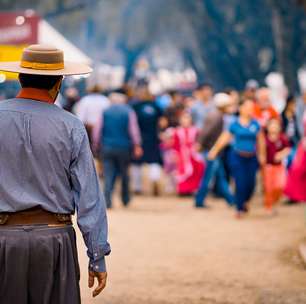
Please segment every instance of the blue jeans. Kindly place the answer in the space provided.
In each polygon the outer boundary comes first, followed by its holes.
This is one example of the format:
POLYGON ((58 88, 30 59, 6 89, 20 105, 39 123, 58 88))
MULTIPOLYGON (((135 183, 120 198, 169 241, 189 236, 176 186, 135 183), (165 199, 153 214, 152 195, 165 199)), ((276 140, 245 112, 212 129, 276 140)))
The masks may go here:
POLYGON ((232 162, 231 160, 232 168, 232 175, 235 181, 236 190, 235 193, 235 202, 237 211, 245 211, 245 205, 251 198, 254 192, 256 184, 256 177, 258 166, 258 162, 256 156, 250 157, 244 157, 233 151, 232 156, 232 162))
POLYGON ((129 149, 121 149, 111 148, 105 147, 102 152, 103 167, 104 173, 104 191, 107 208, 112 208, 112 195, 116 179, 119 175, 121 178, 121 199, 124 205, 127 206, 130 200, 129 185, 129 180, 128 169, 130 162, 131 154, 129 149))
POLYGON ((207 160, 207 154, 205 151, 204 156, 206 163, 206 167, 204 175, 201 181, 200 186, 196 194, 195 199, 195 207, 201 207, 205 206, 204 202, 208 193, 211 184, 214 179, 216 182, 216 188, 218 192, 227 202, 231 206, 234 202, 234 198, 230 190, 229 184, 226 178, 224 167, 219 157, 214 160, 207 160))

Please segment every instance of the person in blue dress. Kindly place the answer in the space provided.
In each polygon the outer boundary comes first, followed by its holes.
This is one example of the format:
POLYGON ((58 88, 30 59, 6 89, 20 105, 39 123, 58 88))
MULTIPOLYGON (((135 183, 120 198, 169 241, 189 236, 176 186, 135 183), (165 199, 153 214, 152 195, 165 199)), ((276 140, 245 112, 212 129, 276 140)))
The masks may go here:
POLYGON ((256 186, 256 175, 258 167, 258 162, 263 165, 264 147, 264 138, 259 123, 252 118, 253 110, 253 101, 246 98, 240 106, 239 115, 235 121, 231 123, 229 130, 224 132, 219 138, 216 143, 210 151, 208 155, 209 159, 215 159, 221 150, 231 142, 233 147, 231 158, 232 175, 235 182, 235 202, 237 210, 237 217, 240 218, 248 209, 246 204, 251 198, 256 186))

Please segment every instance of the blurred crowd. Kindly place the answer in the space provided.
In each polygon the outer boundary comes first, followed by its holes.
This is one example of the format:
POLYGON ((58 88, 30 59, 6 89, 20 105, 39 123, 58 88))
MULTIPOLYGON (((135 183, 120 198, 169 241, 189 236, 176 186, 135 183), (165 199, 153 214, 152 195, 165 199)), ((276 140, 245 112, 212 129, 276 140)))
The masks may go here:
POLYGON ((247 81, 244 91, 240 92, 230 89, 220 92, 214 92, 212 85, 204 82, 191 91, 170 90, 158 96, 151 95, 147 81, 141 79, 134 83, 106 93, 97 86, 91 86, 86 96, 80 98, 76 88, 70 87, 65 90, 60 106, 76 115, 83 121, 88 133, 93 153, 96 159, 98 172, 103 180, 107 208, 111 208, 114 186, 118 177, 121 181, 121 200, 125 207, 130 203, 131 194, 140 195, 144 193, 143 174, 149 182, 151 194, 156 195, 175 193, 180 196, 192 196, 195 208, 209 208, 207 197, 209 193, 222 198, 228 205, 236 209, 236 216, 240 218, 249 212, 249 202, 258 183, 262 193, 264 208, 269 215, 276 214, 276 207, 282 197, 286 197, 288 205, 306 201, 306 92, 300 96, 288 96, 286 104, 282 112, 271 103, 271 91, 265 87, 260 87, 256 80, 247 81))

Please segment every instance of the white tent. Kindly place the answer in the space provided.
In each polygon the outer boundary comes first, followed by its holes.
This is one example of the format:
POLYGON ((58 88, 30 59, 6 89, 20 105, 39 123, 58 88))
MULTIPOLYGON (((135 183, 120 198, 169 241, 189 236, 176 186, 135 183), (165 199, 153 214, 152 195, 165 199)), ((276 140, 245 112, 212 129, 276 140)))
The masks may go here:
POLYGON ((93 61, 85 54, 70 42, 61 34, 53 27, 47 22, 44 20, 40 20, 38 28, 38 43, 51 44, 63 50, 65 55, 65 60, 70 61, 78 62, 88 64, 90 65, 93 61))

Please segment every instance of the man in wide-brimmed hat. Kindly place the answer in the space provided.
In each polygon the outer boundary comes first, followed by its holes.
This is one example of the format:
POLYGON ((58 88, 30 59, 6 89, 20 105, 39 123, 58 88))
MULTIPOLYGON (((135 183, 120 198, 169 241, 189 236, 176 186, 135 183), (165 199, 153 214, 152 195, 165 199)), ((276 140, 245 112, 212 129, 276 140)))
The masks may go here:
POLYGON ((98 295, 106 285, 106 273, 104 256, 110 254, 110 247, 107 241, 107 221, 104 200, 99 188, 99 184, 94 165, 85 128, 77 118, 54 105, 64 75, 86 74, 92 72, 89 67, 81 64, 64 62, 63 51, 50 46, 34 45, 24 49, 21 62, 0 62, 0 70, 18 73, 22 89, 17 97, 0 103, 0 256, 0 304, 54 303, 59 304, 80 304, 79 277, 79 270, 74 230, 72 226, 71 216, 77 209, 77 221, 88 249, 89 263, 89 287, 93 287, 96 278, 99 286, 93 291, 93 296, 98 295))

